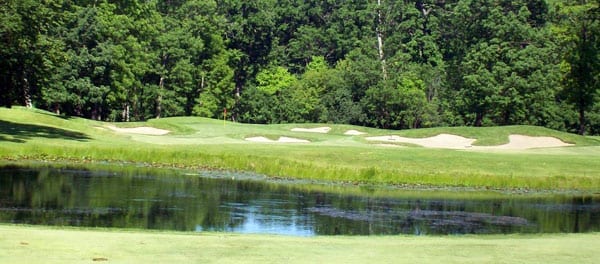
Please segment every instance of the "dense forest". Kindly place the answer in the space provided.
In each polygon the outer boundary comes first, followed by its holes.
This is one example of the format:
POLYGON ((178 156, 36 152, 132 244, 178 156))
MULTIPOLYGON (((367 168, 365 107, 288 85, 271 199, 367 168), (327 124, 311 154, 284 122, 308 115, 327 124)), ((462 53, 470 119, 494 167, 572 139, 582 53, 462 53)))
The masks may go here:
POLYGON ((330 0, 324 1, 298 0, 0 0, 0 106, 20 105, 33 106, 62 114, 111 121, 135 121, 161 117, 190 115, 221 118, 227 108, 227 118, 238 122, 261 123, 315 122, 344 123, 394 129, 445 126, 537 125, 582 134, 600 134, 600 11, 598 1, 490 0, 330 0))

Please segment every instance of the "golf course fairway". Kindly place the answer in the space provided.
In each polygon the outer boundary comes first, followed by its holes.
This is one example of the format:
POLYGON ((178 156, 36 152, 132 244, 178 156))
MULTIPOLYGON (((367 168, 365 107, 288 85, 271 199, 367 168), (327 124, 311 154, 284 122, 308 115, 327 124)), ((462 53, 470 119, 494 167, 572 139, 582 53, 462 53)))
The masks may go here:
POLYGON ((64 228, 0 225, 0 249, 0 263, 88 263, 100 261, 111 263, 596 263, 600 255, 600 234, 516 235, 418 237, 414 236, 351 237, 346 236, 305 238, 267 235, 248 235, 213 233, 186 233, 64 228))
POLYGON ((550 190, 578 190, 593 192, 600 190, 600 142, 597 137, 584 137, 539 127, 519 126, 472 128, 468 127, 437 128, 395 131, 343 125, 313 124, 259 125, 233 123, 195 117, 180 117, 155 119, 140 123, 108 123, 84 119, 58 116, 41 110, 20 108, 0 109, 0 160, 11 162, 31 161, 48 163, 87 164, 101 163, 106 164, 180 168, 192 170, 201 169, 247 171, 280 178, 291 178, 359 184, 482 188, 489 189, 550 190), (307 132, 325 126, 326 132, 307 132), (540 144, 533 146, 522 145, 529 142, 540 144), (401 141, 407 138, 420 141, 401 141), (347 132, 361 132, 359 136, 347 132), (544 146, 545 141, 550 141, 551 145, 544 146), (557 148, 556 143, 565 145, 557 148), (298 131, 300 127, 307 130, 298 131))

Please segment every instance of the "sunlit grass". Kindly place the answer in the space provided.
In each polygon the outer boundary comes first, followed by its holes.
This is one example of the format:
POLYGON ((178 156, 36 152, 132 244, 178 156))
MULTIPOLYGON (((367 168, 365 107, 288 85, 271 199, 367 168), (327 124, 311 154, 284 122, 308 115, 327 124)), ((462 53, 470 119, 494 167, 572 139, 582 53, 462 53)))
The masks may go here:
POLYGON ((171 134, 160 136, 115 133, 106 128, 106 123, 76 118, 63 118, 40 110, 10 109, 0 108, 0 120, 11 126, 21 124, 32 125, 20 127, 24 134, 5 128, 0 131, 0 156, 6 160, 28 160, 84 162, 139 163, 149 166, 200 169, 206 168, 251 171, 272 176, 346 182, 375 184, 451 186, 482 188, 576 189, 587 190, 600 190, 600 144, 596 137, 583 137, 538 127, 518 126, 483 128, 440 128, 394 131, 343 125, 306 124, 264 125, 241 124, 194 117, 164 118, 141 123, 115 124, 119 126, 151 126, 171 130, 171 134), (454 134, 477 139, 477 144, 490 145, 506 143, 509 134, 521 134, 535 136, 553 136, 577 145, 572 147, 521 151, 482 152, 423 148, 419 147, 382 147, 367 143, 363 136, 347 136, 342 133, 351 129, 367 132, 366 136, 391 134, 414 137, 425 137, 445 133, 454 134), (275 139, 280 136, 295 137, 310 140, 309 144, 251 143, 243 139, 252 136, 263 136, 275 139), (328 134, 292 132, 295 127, 311 128, 329 125, 332 129, 328 134), (52 136, 38 133, 38 127, 49 128, 41 131, 49 131, 58 135, 52 136))
POLYGON ((104 261, 111 263, 374 263, 574 263, 595 263, 600 257, 600 234, 511 235, 468 236, 411 236, 349 237, 344 236, 304 238, 268 235, 246 235, 215 233, 192 233, 122 230, 39 227, 0 225, 0 261, 7 263, 64 263, 104 261))

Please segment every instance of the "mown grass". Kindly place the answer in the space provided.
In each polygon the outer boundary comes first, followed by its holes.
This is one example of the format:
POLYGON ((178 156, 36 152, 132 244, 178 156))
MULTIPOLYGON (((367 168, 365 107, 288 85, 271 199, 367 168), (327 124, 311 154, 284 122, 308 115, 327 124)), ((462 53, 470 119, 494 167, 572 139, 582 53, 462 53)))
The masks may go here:
POLYGON ((148 166, 199 169, 207 168, 251 171, 272 176, 372 184, 452 186, 482 188, 573 189, 592 191, 600 190, 600 142, 595 137, 583 137, 537 127, 520 126, 485 128, 440 128, 398 131, 383 130, 343 125, 304 124, 266 125, 240 124, 192 117, 165 118, 142 123, 125 124, 129 126, 150 126, 172 130, 171 134, 160 136, 115 133, 105 128, 106 123, 76 118, 62 118, 41 110, 11 109, 0 109, 0 151, 0 157, 6 160, 31 160, 87 162, 125 162, 142 163, 148 166), (503 144, 510 134, 521 134, 535 136, 553 136, 577 145, 573 147, 522 151, 477 152, 409 147, 396 148, 375 146, 366 142, 363 136, 347 136, 342 134, 351 128, 374 135, 396 135, 416 137, 423 137, 446 133, 454 134, 478 139, 478 144, 503 144), (242 140, 250 136, 264 136, 275 139, 281 136, 295 137, 311 140, 309 144, 252 143, 242 140), (293 132, 289 130, 295 127, 310 127, 329 126, 333 129, 327 134, 293 132), (13 130, 5 127, 18 127, 13 130))
POLYGON ((82 262, 139 263, 595 263, 600 257, 600 234, 504 235, 478 236, 429 236, 425 237, 409 236, 357 237, 318 237, 306 238, 266 235, 247 235, 211 233, 140 232, 133 230, 116 230, 17 226, 13 225, 0 225, 0 263, 78 263, 82 262))

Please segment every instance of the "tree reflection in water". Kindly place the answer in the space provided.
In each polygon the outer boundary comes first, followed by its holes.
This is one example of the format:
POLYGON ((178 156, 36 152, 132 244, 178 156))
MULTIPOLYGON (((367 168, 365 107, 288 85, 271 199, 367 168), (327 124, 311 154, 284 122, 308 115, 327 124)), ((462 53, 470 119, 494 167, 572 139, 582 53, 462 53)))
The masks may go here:
POLYGON ((516 198, 508 196, 485 199, 450 198, 444 199, 429 197, 427 192, 417 199, 412 196, 403 198, 401 189, 395 197, 375 197, 368 192, 327 192, 319 188, 251 180, 234 180, 229 177, 218 177, 186 176, 179 173, 159 175, 146 171, 126 171, 116 174, 103 171, 36 169, 5 167, 0 169, 0 222, 54 225, 158 229, 189 231, 218 231, 248 233, 267 233, 302 236, 320 235, 431 234, 467 234, 580 232, 600 232, 600 196, 577 197, 560 195, 542 197, 516 198))

